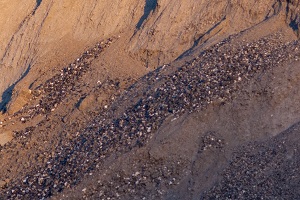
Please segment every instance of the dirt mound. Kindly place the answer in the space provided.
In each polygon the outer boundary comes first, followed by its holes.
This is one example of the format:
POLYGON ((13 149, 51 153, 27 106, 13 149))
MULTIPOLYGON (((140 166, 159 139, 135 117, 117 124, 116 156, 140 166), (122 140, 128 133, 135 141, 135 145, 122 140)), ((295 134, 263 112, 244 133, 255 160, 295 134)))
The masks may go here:
MULTIPOLYGON (((260 151, 280 144, 281 132, 300 121, 298 93, 300 48, 297 38, 299 31, 298 1, 282 1, 270 0, 262 2, 236 1, 216 1, 200 2, 192 0, 181 2, 164 0, 150 1, 103 2, 92 0, 88 2, 43 0, 26 4, 19 14, 11 11, 15 5, 3 0, 0 4, 3 9, 2 19, 10 13, 8 20, 16 21, 10 26, 4 23, 8 30, 0 39, 6 47, 0 49, 1 67, 0 93, 4 91, 1 104, 0 151, 0 198, 11 199, 19 198, 90 199, 196 199, 210 197, 243 197, 254 193, 241 182, 241 186, 227 187, 230 179, 249 178, 238 173, 257 168, 257 164, 267 158, 268 154, 259 155, 250 169, 237 161, 240 154, 247 163, 249 149, 253 148, 249 142, 257 141, 260 151)), ((274 197, 283 194, 292 196, 297 194, 288 191, 281 185, 273 192, 260 184, 260 180, 269 180, 267 174, 259 172, 260 176, 254 177, 253 183, 261 192, 258 197, 274 197)), ((277 163, 287 154, 280 151, 272 162, 277 163)), ((297 159, 292 168, 297 170, 297 159)), ((280 179, 269 179, 275 183, 280 179)))

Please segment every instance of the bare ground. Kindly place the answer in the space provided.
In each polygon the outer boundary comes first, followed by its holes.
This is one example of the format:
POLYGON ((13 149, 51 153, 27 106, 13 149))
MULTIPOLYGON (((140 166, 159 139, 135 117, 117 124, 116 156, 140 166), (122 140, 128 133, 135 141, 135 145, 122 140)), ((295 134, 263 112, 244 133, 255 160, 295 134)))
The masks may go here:
MULTIPOLYGON (((158 1, 156 5, 138 1, 129 3, 69 2, 44 1, 37 5, 26 4, 22 12, 25 18, 11 14, 19 26, 9 26, 6 35, 1 39, 8 46, 2 50, 1 73, 6 74, 10 71, 11 76, 5 76, 1 83, 2 91, 11 85, 1 103, 4 112, 1 116, 0 138, 1 144, 0 199, 41 199, 50 197, 56 199, 207 199, 297 198, 298 179, 297 140, 299 116, 299 93, 297 87, 299 80, 299 58, 297 1, 269 1, 262 3, 212 1, 199 3, 192 1, 182 3, 163 1, 158 1), (109 9, 121 10, 116 14, 109 9), (57 12, 63 8, 65 12, 57 12)), ((7 3, 1 2, 7 13, 11 12, 7 3)))

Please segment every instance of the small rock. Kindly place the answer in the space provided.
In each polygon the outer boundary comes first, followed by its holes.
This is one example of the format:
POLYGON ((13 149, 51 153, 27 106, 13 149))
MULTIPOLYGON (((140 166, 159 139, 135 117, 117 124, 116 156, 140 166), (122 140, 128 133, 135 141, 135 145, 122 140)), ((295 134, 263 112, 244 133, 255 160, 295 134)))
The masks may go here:
POLYGON ((2 180, 0 180, 0 188, 4 188, 7 183, 6 181, 2 180))
POLYGON ((25 123, 25 121, 26 121, 24 117, 22 117, 21 120, 21 122, 25 123))

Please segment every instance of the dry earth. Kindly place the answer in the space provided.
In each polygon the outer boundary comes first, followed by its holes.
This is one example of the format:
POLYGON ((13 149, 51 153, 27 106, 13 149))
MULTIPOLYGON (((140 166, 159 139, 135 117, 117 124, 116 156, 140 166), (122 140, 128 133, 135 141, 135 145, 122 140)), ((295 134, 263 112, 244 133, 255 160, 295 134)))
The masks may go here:
POLYGON ((1 0, 0 25, 2 31, 0 35, 0 92, 2 96, 0 122, 0 199, 185 199, 299 199, 299 150, 300 94, 298 87, 300 81, 299 4, 297 0, 280 0, 252 1, 243 0, 221 1, 217 0, 209 1, 131 0, 114 2, 91 0, 86 1, 54 0, 25 1, 16 3, 6 0, 1 0))

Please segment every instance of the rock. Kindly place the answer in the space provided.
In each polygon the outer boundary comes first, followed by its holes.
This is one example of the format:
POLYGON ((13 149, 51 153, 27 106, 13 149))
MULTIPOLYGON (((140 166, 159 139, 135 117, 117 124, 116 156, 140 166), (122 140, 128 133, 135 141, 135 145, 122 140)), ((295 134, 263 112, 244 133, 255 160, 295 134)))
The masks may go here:
POLYGON ((7 182, 3 180, 0 180, 0 188, 4 188, 6 186, 7 182))

